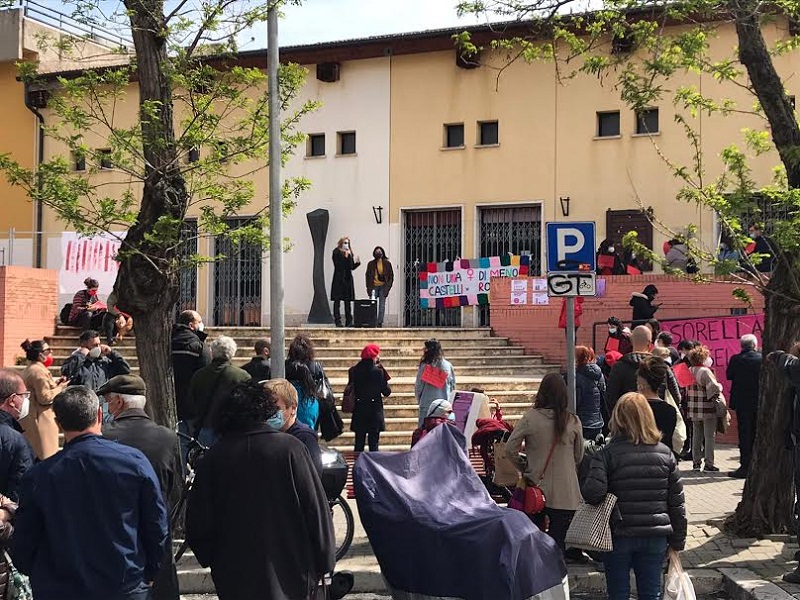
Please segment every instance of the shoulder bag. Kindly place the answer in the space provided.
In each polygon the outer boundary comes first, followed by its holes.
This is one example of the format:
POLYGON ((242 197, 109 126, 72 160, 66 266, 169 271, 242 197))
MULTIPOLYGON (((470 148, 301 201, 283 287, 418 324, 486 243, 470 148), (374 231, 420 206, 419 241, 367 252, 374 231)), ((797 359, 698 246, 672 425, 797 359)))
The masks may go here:
POLYGON ((607 493, 602 502, 596 506, 581 501, 570 523, 565 539, 566 547, 571 547, 599 552, 608 552, 613 549, 612 536, 610 524, 610 519, 617 500, 615 494, 607 493))
POLYGON ((342 411, 346 413, 353 413, 355 407, 356 401, 356 397, 354 385, 352 382, 348 382, 344 390, 342 398, 342 411))
POLYGON ((508 507, 525 513, 526 515, 531 516, 541 513, 546 506, 546 499, 544 494, 539 485, 543 479, 547 469, 551 461, 554 450, 558 442, 558 438, 554 438, 547 458, 542 471, 536 484, 528 484, 524 477, 520 478, 509 502, 508 507))

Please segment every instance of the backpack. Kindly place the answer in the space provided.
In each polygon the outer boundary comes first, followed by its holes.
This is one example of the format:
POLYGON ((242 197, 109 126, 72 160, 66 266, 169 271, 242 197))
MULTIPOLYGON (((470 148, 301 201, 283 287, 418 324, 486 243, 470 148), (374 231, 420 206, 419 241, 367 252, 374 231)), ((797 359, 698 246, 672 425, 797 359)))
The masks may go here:
POLYGON ((71 303, 66 303, 59 313, 59 318, 60 322, 64 325, 69 325, 69 318, 73 304, 71 303))

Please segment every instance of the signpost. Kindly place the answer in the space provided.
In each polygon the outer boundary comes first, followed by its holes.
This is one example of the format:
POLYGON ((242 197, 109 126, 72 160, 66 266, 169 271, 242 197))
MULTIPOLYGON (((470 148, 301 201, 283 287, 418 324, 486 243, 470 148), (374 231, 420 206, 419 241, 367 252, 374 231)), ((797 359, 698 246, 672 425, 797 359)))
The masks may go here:
POLYGON ((566 301, 567 373, 569 409, 574 413, 576 409, 575 382, 575 296, 596 296, 596 239, 594 222, 552 222, 546 224, 547 238, 547 277, 548 297, 564 297, 566 301))

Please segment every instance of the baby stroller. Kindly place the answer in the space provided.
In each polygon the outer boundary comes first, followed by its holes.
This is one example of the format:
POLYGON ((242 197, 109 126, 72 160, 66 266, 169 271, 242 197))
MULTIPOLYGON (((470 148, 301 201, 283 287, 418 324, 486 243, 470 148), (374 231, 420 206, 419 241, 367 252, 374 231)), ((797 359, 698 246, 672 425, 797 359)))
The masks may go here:
POLYGON ((483 462, 485 474, 480 477, 492 497, 497 501, 507 503, 511 498, 513 488, 503 485, 499 485, 494 482, 496 468, 495 457, 495 444, 499 442, 506 442, 513 430, 513 425, 505 421, 493 418, 489 419, 478 419, 476 423, 477 430, 472 437, 472 445, 477 448, 483 462))

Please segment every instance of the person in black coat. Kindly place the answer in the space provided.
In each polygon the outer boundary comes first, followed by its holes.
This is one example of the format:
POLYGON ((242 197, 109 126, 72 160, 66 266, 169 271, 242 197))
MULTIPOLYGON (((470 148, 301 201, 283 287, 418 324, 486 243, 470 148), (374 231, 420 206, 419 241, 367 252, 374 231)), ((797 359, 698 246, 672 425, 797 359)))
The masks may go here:
MULTIPOLYGON (((103 396, 113 420, 103 425, 102 431, 103 437, 140 450, 151 464, 159 482, 163 498, 168 510, 178 501, 180 491, 179 484, 182 472, 180 463, 178 438, 175 432, 153 422, 144 410, 146 402, 146 384, 140 377, 132 375, 121 375, 113 378, 98 390, 98 395, 103 396)), ((180 596, 176 567, 171 543, 169 543, 163 564, 154 582, 150 598, 154 600, 179 600, 180 596)))
POLYGON ((601 243, 596 254, 597 274, 602 276, 615 275, 625 275, 625 268, 619 254, 611 239, 606 238, 601 243))
POLYGON ((352 271, 356 269, 361 263, 359 257, 354 257, 350 244, 350 237, 342 237, 333 252, 332 257, 334 268, 334 272, 331 287, 331 298, 335 323, 337 327, 342 327, 340 303, 344 302, 346 326, 350 328, 353 324, 352 317, 352 302, 355 298, 355 291, 352 271))
POLYGON ((654 300, 658 297, 659 291, 655 285, 649 284, 644 289, 642 293, 633 293, 629 304, 632 308, 632 327, 646 324, 648 320, 652 319, 661 305, 659 304, 654 304, 654 300))
POLYGON ((599 505, 610 492, 618 498, 611 522, 613 550, 603 555, 609 600, 628 600, 630 593, 630 569, 634 568, 639 598, 661 598, 661 575, 667 548, 679 551, 684 548, 687 529, 684 495, 680 472, 671 450, 663 444, 649 404, 642 394, 630 393, 624 395, 615 406, 611 421, 612 442, 592 458, 589 472, 581 488, 582 496, 588 504, 599 505))
MULTIPOLYGON (((201 315, 193 310, 186 310, 180 314, 172 332, 171 345, 176 403, 178 421, 186 421, 196 418, 192 411, 188 401, 190 384, 193 375, 211 362, 210 350, 206 344, 207 334, 203 332, 204 327, 201 315)), ((184 433, 189 433, 187 428, 184 433)))
POLYGON ((222 435, 221 440, 210 449, 199 464, 187 507, 187 540, 200 565, 209 567, 219 600, 298 599, 314 598, 320 577, 334 569, 335 540, 328 500, 311 458, 303 443, 294 437, 277 431, 267 423, 278 411, 272 392, 267 387, 251 381, 235 387, 217 418, 216 428, 222 435))
POLYGON ((740 455, 740 467, 728 475, 737 478, 746 478, 752 456, 756 431, 759 395, 759 381, 762 362, 762 354, 757 351, 757 337, 751 334, 744 334, 740 340, 741 352, 731 357, 727 366, 726 375, 727 379, 731 381, 730 408, 736 411, 738 428, 740 455))
POLYGON ((593 441, 601 434, 604 423, 601 408, 604 399, 606 388, 605 379, 600 368, 597 364, 594 352, 591 348, 584 346, 577 346, 575 350, 576 362, 576 414, 581 422, 584 439, 593 441))
POLYGON ((355 442, 354 451, 359 452, 364 450, 365 442, 368 437, 370 451, 378 451, 380 434, 385 428, 383 401, 382 397, 391 395, 391 390, 386 372, 380 365, 379 361, 380 347, 375 344, 367 344, 362 351, 360 362, 348 370, 348 382, 353 384, 355 390, 356 402, 351 423, 351 429, 355 434, 355 442))
POLYGON ((249 363, 245 364, 242 368, 251 375, 254 381, 263 381, 271 379, 270 354, 270 339, 263 338, 256 341, 254 347, 255 355, 249 363))
POLYGON ((19 373, 10 369, 0 369, 0 446, 3 450, 0 454, 0 494, 7 497, 16 502, 21 481, 23 476, 33 465, 35 457, 32 447, 24 435, 18 421, 26 416, 29 410, 30 398, 24 382, 19 373))

